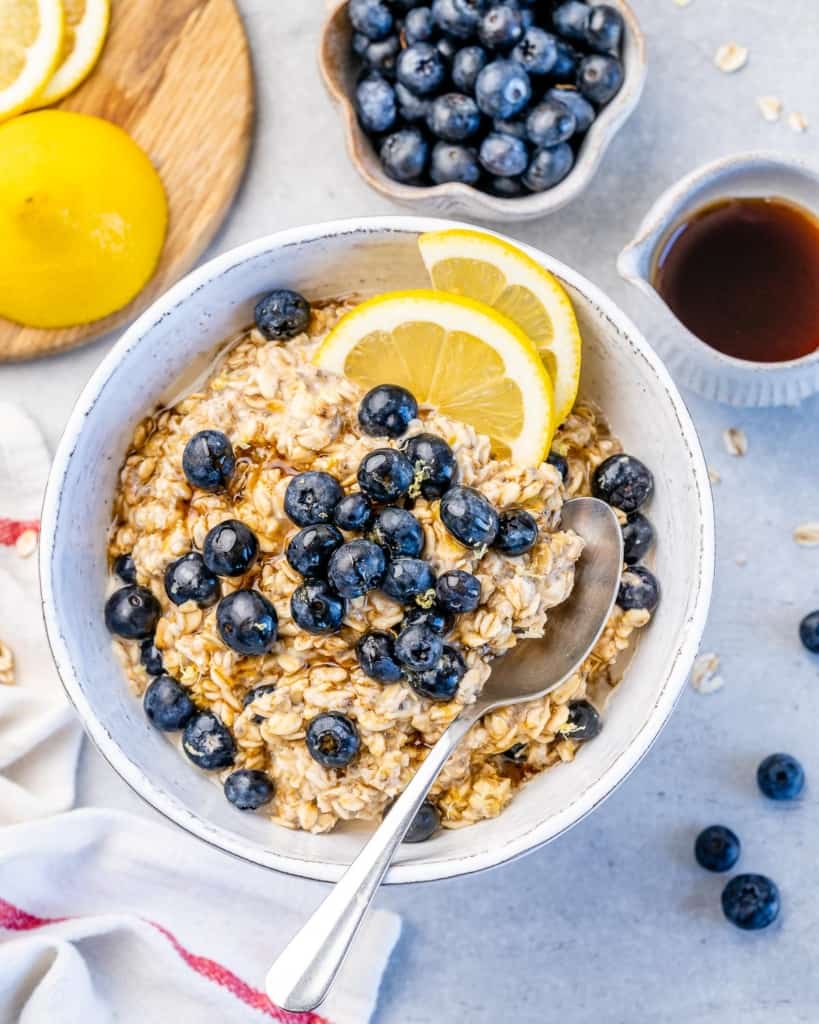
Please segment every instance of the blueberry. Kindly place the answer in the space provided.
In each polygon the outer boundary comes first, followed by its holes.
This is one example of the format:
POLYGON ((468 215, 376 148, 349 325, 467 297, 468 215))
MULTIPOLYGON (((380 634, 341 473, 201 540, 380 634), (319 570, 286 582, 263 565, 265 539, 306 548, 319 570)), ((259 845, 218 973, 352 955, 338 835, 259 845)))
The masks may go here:
POLYGON ((292 618, 299 627, 309 633, 317 635, 337 632, 340 628, 345 612, 345 602, 328 583, 322 580, 307 580, 292 593, 290 606, 292 618))
POLYGON ((805 648, 812 653, 819 653, 819 609, 805 616, 800 623, 799 632, 800 639, 805 648))
POLYGON ((395 600, 405 604, 420 596, 434 592, 435 584, 435 575, 429 563, 422 559, 409 557, 397 557, 388 561, 380 589, 395 600))
POLYGON ((409 511, 394 507, 388 507, 379 512, 375 522, 372 539, 376 541, 394 557, 406 556, 414 558, 420 556, 424 546, 425 539, 423 530, 419 522, 409 511))
POLYGON ((413 467, 406 455, 396 449, 383 448, 371 451, 362 460, 358 470, 357 477, 360 488, 369 498, 378 503, 392 503, 406 494, 413 482, 413 467))
POLYGON ((760 764, 757 771, 757 782, 762 793, 770 799, 779 801, 795 799, 801 794, 805 784, 805 774, 801 763, 791 755, 783 753, 775 753, 765 758, 760 764))
POLYGON ((451 36, 462 39, 467 39, 475 34, 486 6, 485 0, 433 0, 432 7, 432 13, 435 21, 441 30, 451 36))
POLYGON ((361 125, 367 132, 378 133, 389 131, 394 125, 397 115, 397 107, 395 93, 389 82, 383 76, 372 74, 360 81, 356 87, 354 101, 356 112, 361 125))
POLYGON ((347 9, 349 17, 354 29, 358 32, 362 33, 372 40, 384 39, 393 29, 393 16, 389 6, 384 0, 349 0, 347 9))
POLYGON ((640 512, 636 511, 628 515, 626 522, 622 526, 622 531, 624 547, 624 561, 629 565, 634 565, 643 559, 654 543, 654 530, 649 520, 640 512))
POLYGON ((508 118, 513 116, 525 107, 531 96, 531 85, 527 73, 517 61, 498 59, 485 66, 478 75, 475 86, 475 95, 478 106, 487 116, 508 118))
POLYGON ((639 565, 628 567, 622 574, 617 600, 617 604, 624 610, 645 610, 652 613, 659 603, 660 595, 660 588, 659 583, 654 574, 644 567, 639 565))
POLYGON ((214 492, 224 489, 228 484, 235 469, 235 457, 230 441, 223 433, 215 430, 203 430, 194 435, 187 443, 183 452, 182 465, 185 477, 192 486, 209 492, 214 492))
POLYGON ((395 641, 395 654, 397 659, 406 669, 416 672, 423 672, 434 668, 442 657, 443 643, 441 636, 428 627, 420 624, 414 624, 402 629, 395 641))
POLYGON ((382 40, 370 42, 363 56, 365 64, 371 71, 379 73, 389 79, 394 79, 397 59, 401 49, 401 44, 398 35, 391 35, 382 40))
POLYGON ((566 457, 556 452, 550 452, 545 461, 556 468, 560 474, 565 485, 569 476, 569 465, 566 457))
POLYGON ((337 527, 348 532, 365 532, 372 526, 374 519, 374 511, 368 498, 360 492, 354 492, 341 499, 334 511, 334 521, 337 527))
POLYGON ((213 605, 220 598, 220 585, 217 576, 206 566, 201 554, 192 551, 168 564, 164 576, 164 584, 167 595, 174 604, 179 605, 192 601, 203 608, 213 605))
POLYGON ((521 12, 513 6, 508 4, 500 4, 491 7, 483 16, 478 27, 478 33, 481 43, 489 49, 506 49, 512 47, 521 40, 524 34, 523 18, 521 12))
POLYGON ((528 755, 528 744, 520 742, 514 745, 501 753, 500 757, 508 763, 520 765, 526 762, 528 755))
POLYGON ((444 645, 442 654, 436 666, 428 670, 410 675, 409 682, 412 689, 420 695, 436 702, 445 702, 451 700, 456 694, 461 680, 466 672, 466 663, 458 650, 450 645, 444 645))
POLYGON ((146 670, 147 674, 151 676, 158 676, 164 674, 164 667, 161 653, 156 646, 153 637, 148 637, 141 641, 140 648, 140 662, 146 670))
POLYGON ((741 850, 741 844, 736 834, 725 826, 714 825, 704 829, 697 837, 694 850, 697 862, 707 870, 715 872, 723 872, 731 869, 738 861, 741 850))
POLYGON ((653 475, 644 464, 632 456, 624 454, 617 454, 606 459, 596 469, 592 478, 592 494, 628 514, 637 510, 651 497, 654 487, 653 475))
POLYGON ((421 6, 408 11, 404 23, 404 37, 408 46, 418 42, 426 42, 431 40, 435 32, 435 25, 430 6, 421 6))
POLYGON ((386 558, 383 550, 376 544, 368 540, 359 539, 345 543, 332 554, 328 569, 328 580, 333 587, 342 597, 356 598, 379 586, 386 570, 386 558))
POLYGON ((236 745, 232 734, 216 715, 209 711, 199 711, 185 725, 182 742, 183 750, 192 762, 204 770, 214 770, 228 767, 233 764, 236 753, 236 745))
POLYGON ((306 331, 310 321, 310 305, 302 295, 294 290, 281 288, 270 292, 257 303, 254 310, 255 325, 266 340, 288 340, 306 331))
POLYGON ((337 527, 327 524, 319 524, 314 526, 305 527, 298 531, 288 543, 285 552, 287 560, 294 570, 306 578, 321 578, 326 576, 331 556, 345 541, 337 527))
POLYGON ((721 899, 723 911, 727 919, 740 928, 747 930, 757 930, 767 927, 778 917, 780 906, 779 891, 775 883, 765 876, 756 874, 740 874, 731 879, 723 891, 721 899))
POLYGON ((622 16, 618 10, 607 4, 593 6, 588 17, 585 30, 585 40, 592 49, 604 53, 616 54, 619 50, 624 28, 624 24, 622 16))
POLYGON ((113 566, 113 572, 124 584, 136 584, 136 568, 135 563, 131 554, 121 554, 115 560, 113 566))
POLYGON ((534 517, 527 511, 523 509, 512 509, 499 513, 498 533, 492 546, 497 550, 509 556, 518 556, 530 551, 538 541, 538 524, 534 517))
POLYGON ((589 5, 578 0, 569 0, 561 4, 552 12, 552 22, 555 29, 563 38, 578 42, 585 42, 587 26, 591 12, 589 5))
POLYGON ((167 675, 160 675, 151 682, 145 691, 143 699, 144 710, 150 722, 157 728, 163 731, 175 731, 183 728, 197 710, 186 691, 178 681, 167 675))
POLYGON ((590 127, 596 116, 595 109, 575 87, 562 85, 548 90, 543 99, 556 99, 570 110, 575 118, 576 126, 575 130, 577 134, 585 133, 590 127))
POLYGON ((417 96, 400 83, 396 83, 394 87, 399 117, 409 123, 425 121, 431 104, 430 100, 417 96))
POLYGON ((525 142, 513 136, 496 132, 492 132, 486 136, 481 144, 479 152, 479 161, 486 171, 493 175, 508 176, 521 175, 526 168, 529 161, 528 151, 525 142))
POLYGON ((284 509, 289 518, 300 527, 332 522, 335 508, 343 496, 343 492, 338 480, 330 474, 322 471, 307 471, 294 476, 289 482, 285 492, 284 509))
POLYGON ((595 54, 584 58, 580 63, 577 75, 577 84, 580 91, 588 100, 600 106, 607 104, 617 93, 623 84, 623 68, 618 58, 595 54))
POLYGON ((479 607, 481 596, 481 584, 479 579, 466 571, 456 569, 445 572, 438 579, 436 586, 436 594, 438 602, 441 608, 448 612, 459 614, 475 611, 479 607))
POLYGON ((464 184, 473 185, 480 179, 480 171, 476 151, 469 147, 454 143, 438 142, 433 148, 430 163, 430 177, 435 184, 443 184, 447 182, 459 182, 464 184))
POLYGON ((245 574, 256 561, 259 549, 258 541, 254 533, 240 520, 229 519, 212 528, 205 537, 203 548, 204 563, 211 572, 220 576, 235 577, 245 574))
POLYGON ((481 46, 473 45, 462 48, 456 52, 452 62, 451 77, 454 85, 464 93, 471 93, 474 89, 478 74, 488 62, 489 58, 485 50, 481 46))
POLYGON ((238 589, 222 599, 217 608, 217 626, 221 637, 226 646, 241 654, 251 656, 260 655, 269 651, 276 641, 278 632, 278 618, 274 607, 260 592, 250 589, 238 589))
POLYGON ((363 58, 368 48, 372 41, 370 38, 362 33, 354 31, 352 34, 351 45, 353 52, 358 56, 363 58))
POLYGON ((404 837, 403 842, 408 843, 418 843, 427 841, 440 829, 441 823, 440 814, 435 805, 428 801, 424 801, 417 812, 404 837))
MULTIPOLYGON (((242 699, 242 707, 247 708, 257 700, 270 693, 275 692, 276 688, 275 684, 261 684, 254 687, 245 694, 242 699)), ((261 724, 264 720, 263 715, 255 714, 252 719, 255 724, 261 724)))
POLYGON ((393 683, 399 681, 403 675, 403 671, 395 655, 394 638, 391 633, 376 630, 364 634, 356 644, 356 653, 359 664, 364 674, 380 683, 393 683))
POLYGON ((441 636, 448 634, 454 626, 454 616, 436 601, 428 607, 412 606, 408 608, 401 624, 401 630, 411 625, 422 625, 428 627, 441 636))
POLYGON ((595 738, 601 732, 602 724, 599 713, 593 705, 587 700, 576 700, 570 702, 568 706, 569 712, 568 720, 560 730, 563 735, 575 741, 587 741, 595 738))
POLYGON ((493 194, 503 198, 517 198, 525 194, 525 189, 519 177, 511 177, 495 176, 487 182, 488 189, 493 194))
POLYGON ((557 41, 552 34, 537 26, 527 28, 522 38, 514 48, 511 54, 512 59, 519 63, 529 75, 542 75, 551 71, 557 60, 557 41))
POLYGON ((527 133, 531 142, 540 147, 550 147, 566 141, 573 135, 576 128, 576 120, 569 108, 559 101, 554 99, 545 99, 532 109, 527 118, 527 133))
POLYGON ((564 142, 554 147, 539 149, 535 154, 523 177, 523 181, 527 188, 534 192, 544 191, 554 186, 564 179, 571 169, 574 161, 574 155, 569 145, 564 142))
POLYGON ((429 153, 428 144, 418 129, 409 127, 390 134, 384 139, 379 150, 379 156, 386 173, 395 180, 407 182, 417 179, 425 169, 429 153))
POLYGON ((397 385, 383 384, 369 390, 360 403, 358 414, 359 425, 364 432, 371 436, 396 438, 404 434, 410 422, 418 416, 418 408, 416 400, 408 390, 397 385))
POLYGON ((110 632, 125 639, 141 639, 152 636, 160 615, 160 607, 158 601, 148 589, 134 585, 127 585, 115 591, 106 601, 104 613, 105 623, 110 632))
POLYGON ((335 711, 330 711, 318 715, 311 720, 306 729, 306 742, 309 753, 322 766, 328 768, 341 768, 349 764, 357 754, 360 747, 360 738, 355 725, 346 715, 335 711))
POLYGON ((451 36, 444 35, 435 42, 435 47, 444 60, 446 65, 450 65, 458 48, 458 42, 451 36))
POLYGON ((556 59, 548 74, 550 79, 556 83, 574 84, 582 55, 563 40, 558 40, 556 44, 556 59))
POLYGON ((493 544, 498 530, 498 514, 487 499, 478 491, 471 487, 452 487, 442 498, 440 508, 441 520, 452 535, 465 546, 475 548, 493 544))
POLYGON ((264 772, 258 770, 240 769, 231 773, 224 782, 224 793, 229 802, 241 810, 255 810, 271 801, 274 795, 274 784, 264 772))
POLYGON ((422 42, 406 47, 399 55, 396 65, 396 73, 398 81, 418 96, 428 96, 436 92, 443 83, 446 75, 446 69, 443 57, 434 45, 422 42))
POLYGON ((427 122, 430 132, 438 138, 447 141, 457 142, 475 135, 480 126, 481 116, 476 103, 471 97, 455 92, 441 94, 433 100, 428 113, 427 122))
POLYGON ((458 466, 452 449, 443 439, 433 434, 423 433, 410 438, 403 444, 403 449, 412 466, 421 495, 429 501, 441 497, 458 479, 458 466))
POLYGON ((526 118, 522 115, 512 118, 495 118, 492 125, 494 132, 512 136, 523 141, 527 141, 526 118))

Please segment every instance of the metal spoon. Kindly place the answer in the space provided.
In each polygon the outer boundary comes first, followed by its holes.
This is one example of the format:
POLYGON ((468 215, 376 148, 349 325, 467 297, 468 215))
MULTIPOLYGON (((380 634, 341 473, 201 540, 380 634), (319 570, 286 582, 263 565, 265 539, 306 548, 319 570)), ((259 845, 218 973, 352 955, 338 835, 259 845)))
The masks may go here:
POLYGON ((337 885, 275 961, 266 978, 266 993, 275 1004, 291 1012, 307 1012, 322 1004, 397 849, 436 778, 455 747, 478 719, 490 710, 544 696, 564 682, 577 669, 597 641, 612 610, 617 594, 623 562, 622 533, 616 517, 608 504, 591 497, 569 500, 562 509, 562 529, 573 529, 586 543, 576 568, 574 586, 569 598, 549 612, 544 638, 525 641, 498 660, 476 703, 466 706, 429 751, 419 769, 337 885))

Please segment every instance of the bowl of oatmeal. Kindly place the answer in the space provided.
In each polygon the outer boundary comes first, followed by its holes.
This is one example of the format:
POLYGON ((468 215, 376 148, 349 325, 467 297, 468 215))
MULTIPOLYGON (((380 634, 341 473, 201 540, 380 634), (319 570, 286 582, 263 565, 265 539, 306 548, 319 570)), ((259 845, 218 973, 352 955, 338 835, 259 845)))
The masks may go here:
POLYGON ((494 659, 542 631, 549 609, 568 597, 583 541, 560 528, 560 506, 571 496, 596 492, 618 503, 640 565, 625 568, 620 603, 584 667, 547 699, 488 715, 461 745, 432 790, 432 838, 403 846, 386 880, 397 883, 442 878, 490 867, 548 842, 595 807, 637 765, 674 707, 699 644, 709 602, 713 561, 713 523, 707 474, 693 425, 664 367, 622 312, 578 273, 533 249, 526 252, 558 277, 571 297, 583 341, 581 390, 544 463, 523 468, 474 428, 437 408, 367 400, 367 387, 316 363, 314 356, 336 325, 370 295, 429 286, 417 245, 420 233, 450 227, 447 222, 393 217, 329 223, 282 232, 222 255, 181 281, 131 327, 96 372, 76 406, 54 461, 43 513, 41 564, 44 607, 50 642, 65 687, 92 738, 115 769, 152 805, 195 835, 246 859, 310 878, 336 880, 449 720, 480 691, 494 659), (254 307, 279 288, 296 293, 289 305, 279 298, 253 327, 254 307), (641 513, 649 516, 658 542, 646 558, 641 513), (490 511, 476 518, 475 499, 490 511), (662 601, 649 591, 659 578, 662 601))

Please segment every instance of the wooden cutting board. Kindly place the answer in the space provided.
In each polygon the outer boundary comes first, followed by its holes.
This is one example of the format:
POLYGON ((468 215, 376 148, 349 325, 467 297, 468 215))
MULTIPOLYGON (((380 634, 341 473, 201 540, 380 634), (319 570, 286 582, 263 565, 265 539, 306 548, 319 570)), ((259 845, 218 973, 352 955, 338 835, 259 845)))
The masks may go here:
POLYGON ((169 228, 158 269, 143 291, 126 307, 94 323, 66 329, 46 330, 22 327, 0 317, 0 361, 12 361, 45 355, 77 346, 133 319, 192 266, 211 240, 226 214, 244 171, 250 144, 253 116, 253 80, 247 40, 234 0, 112 0, 111 24, 102 57, 89 78, 57 107, 104 117, 125 129, 146 151, 161 175, 169 200, 169 228))

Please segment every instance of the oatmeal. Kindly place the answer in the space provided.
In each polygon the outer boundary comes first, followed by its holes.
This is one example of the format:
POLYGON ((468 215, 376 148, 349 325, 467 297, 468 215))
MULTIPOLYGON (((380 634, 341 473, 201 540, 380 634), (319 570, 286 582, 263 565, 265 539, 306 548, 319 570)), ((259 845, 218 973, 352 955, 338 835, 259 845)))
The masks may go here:
MULTIPOLYGON (((598 411, 579 403, 556 433, 549 460, 531 469, 494 456, 487 436, 430 408, 420 407, 401 437, 370 436, 358 420, 364 390, 343 376, 320 370, 310 360, 317 346, 349 305, 333 302, 308 312, 295 307, 287 343, 272 342, 255 326, 231 345, 202 389, 139 423, 120 474, 109 555, 125 586, 109 599, 106 615, 124 671, 155 725, 170 730, 185 726, 183 749, 198 766, 220 773, 229 800, 289 827, 324 833, 345 819, 377 819, 408 782, 430 746, 465 705, 476 700, 494 660, 525 639, 541 636, 549 610, 569 596, 583 541, 560 528, 561 505, 571 496, 591 493, 596 468, 621 450, 598 411), (391 481, 406 461, 416 469, 401 505, 387 516, 359 493, 362 465, 379 472, 384 449, 394 450, 391 481), (407 439, 433 434, 453 456, 451 474, 458 487, 433 498, 435 475, 406 460, 407 439), (492 546, 458 538, 460 497, 499 510, 506 534, 492 546), (335 520, 302 526, 323 502, 338 510, 335 520), (370 570, 379 583, 356 596, 355 581, 370 570), (396 658, 404 658, 400 678, 388 677, 396 658), (194 437, 206 461, 195 463, 194 437)), ((472 729, 441 772, 430 797, 445 827, 460 827, 498 814, 532 775, 573 757, 582 743, 596 734, 607 697, 618 680, 617 659, 651 616, 645 580, 630 566, 621 599, 592 654, 573 677, 546 698, 489 713, 472 729)))

